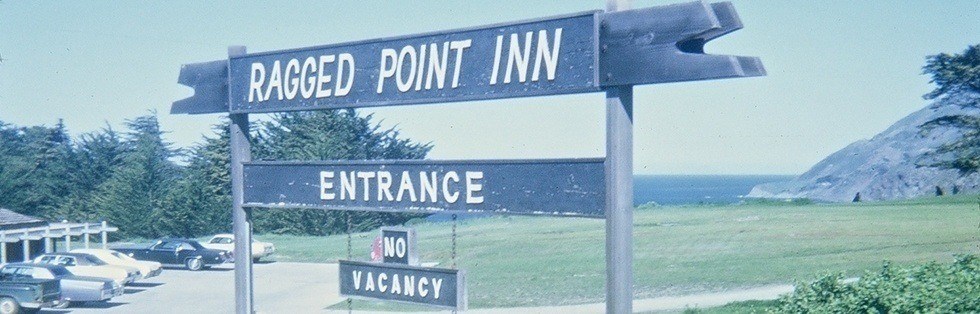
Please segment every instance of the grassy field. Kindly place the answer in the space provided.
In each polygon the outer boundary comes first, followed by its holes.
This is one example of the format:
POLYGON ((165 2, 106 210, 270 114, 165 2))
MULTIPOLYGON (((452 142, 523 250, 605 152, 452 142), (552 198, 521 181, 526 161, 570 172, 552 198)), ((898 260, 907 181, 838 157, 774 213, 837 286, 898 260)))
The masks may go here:
MULTIPOLYGON (((646 208, 635 211, 634 240, 635 291, 638 298, 694 293, 813 279, 822 274, 842 272, 849 276, 880 267, 881 260, 890 260, 899 264, 929 261, 951 262, 955 253, 980 253, 980 198, 976 196, 954 196, 898 202, 875 203, 790 205, 765 203, 724 206, 646 208)), ((604 295, 604 221, 597 219, 511 216, 460 221, 458 228, 458 266, 467 271, 470 306, 474 308, 572 304, 602 302, 604 295)), ((275 242, 279 252, 275 260, 301 262, 331 262, 347 257, 347 235, 313 237, 258 235, 259 240, 275 242)), ((418 223, 419 249, 422 262, 439 262, 442 267, 450 266, 451 223, 418 223)), ((354 234, 352 241, 354 260, 367 260, 376 231, 354 234)))

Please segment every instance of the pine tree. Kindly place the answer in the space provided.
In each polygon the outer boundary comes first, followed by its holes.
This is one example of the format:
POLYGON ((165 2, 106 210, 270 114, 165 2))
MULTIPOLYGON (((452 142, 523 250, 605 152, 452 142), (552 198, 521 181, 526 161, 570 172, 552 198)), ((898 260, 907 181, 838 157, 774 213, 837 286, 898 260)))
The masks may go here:
MULTIPOLYGON (((937 85, 936 89, 923 97, 929 99, 957 95, 971 97, 973 101, 965 102, 963 106, 980 108, 980 44, 970 46, 960 54, 951 54, 942 53, 928 57, 927 64, 924 68, 924 74, 931 75, 931 82, 937 85)), ((921 127, 926 131, 940 127, 952 127, 960 130, 963 134, 959 139, 941 146, 928 157, 938 157, 941 161, 930 163, 929 166, 959 170, 962 174, 980 171, 980 116, 972 115, 952 115, 940 117, 925 123, 921 127)))
POLYGON ((70 162, 71 171, 64 176, 71 181, 72 187, 68 193, 68 198, 55 210, 45 215, 50 219, 58 221, 62 220, 77 221, 98 221, 106 218, 100 217, 92 198, 94 193, 100 185, 110 178, 117 168, 122 164, 125 148, 119 135, 109 126, 99 131, 81 135, 75 145, 74 159, 70 162))
POLYGON ((118 236, 129 237, 135 236, 146 237, 156 237, 161 233, 156 220, 167 217, 165 211, 172 210, 167 207, 172 196, 173 184, 177 178, 178 168, 171 160, 176 154, 168 142, 163 141, 160 127, 156 116, 151 114, 128 121, 127 126, 130 130, 125 140, 126 151, 122 158, 122 162, 108 180, 99 186, 94 199, 100 215, 120 227, 118 236))

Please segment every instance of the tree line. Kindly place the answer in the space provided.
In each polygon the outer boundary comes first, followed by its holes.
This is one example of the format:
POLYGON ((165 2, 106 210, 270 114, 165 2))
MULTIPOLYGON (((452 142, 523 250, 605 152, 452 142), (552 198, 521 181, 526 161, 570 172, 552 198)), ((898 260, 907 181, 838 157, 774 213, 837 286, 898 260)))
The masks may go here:
MULTIPOLYGON (((0 207, 51 221, 106 221, 119 228, 116 238, 150 238, 163 236, 196 237, 231 230, 230 166, 228 120, 224 119, 202 141, 187 149, 178 149, 163 139, 164 133, 155 114, 151 113, 125 122, 125 130, 118 131, 108 127, 72 138, 61 120, 53 126, 14 126, 0 121, 0 207)), ((421 159, 433 148, 429 143, 417 143, 403 137, 394 129, 383 129, 368 116, 359 116, 353 109, 275 114, 267 121, 255 123, 250 130, 254 160, 332 160, 421 159)), ((420 215, 308 210, 285 210, 257 209, 252 212, 255 232, 266 233, 321 235, 346 232, 349 214, 353 230, 364 230, 386 224, 399 224, 420 215)))

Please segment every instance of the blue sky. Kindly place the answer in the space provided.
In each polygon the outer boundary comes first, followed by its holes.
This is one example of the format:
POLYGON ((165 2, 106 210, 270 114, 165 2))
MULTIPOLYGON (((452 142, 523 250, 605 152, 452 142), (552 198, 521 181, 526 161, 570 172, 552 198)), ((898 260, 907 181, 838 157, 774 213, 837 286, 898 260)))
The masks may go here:
MULTIPOLYGON (((869 138, 902 117, 928 104, 920 96, 933 88, 920 72, 925 56, 941 52, 958 52, 980 41, 980 4, 975 1, 733 1, 746 27, 707 44, 708 53, 760 56, 768 71, 768 77, 642 86, 635 87, 635 172, 641 174, 799 174, 829 154, 860 138, 869 138)), ((175 83, 181 64, 227 58, 227 45, 246 45, 251 53, 498 23, 603 8, 603 1, 437 1, 415 2, 354 1, 227 2, 57 1, 2 1, 0 7, 0 102, 0 121, 20 125, 51 125, 63 117, 73 135, 98 130, 107 124, 120 129, 124 120, 156 110, 171 142, 184 148, 200 140, 218 120, 218 115, 169 115, 170 102, 190 95, 191 90, 175 83)), ((404 136, 436 145, 430 158, 452 159, 602 157, 604 153, 604 104, 602 94, 577 95, 368 109, 386 127, 398 126, 404 136)), ((634 1, 635 9, 679 1, 634 1)))

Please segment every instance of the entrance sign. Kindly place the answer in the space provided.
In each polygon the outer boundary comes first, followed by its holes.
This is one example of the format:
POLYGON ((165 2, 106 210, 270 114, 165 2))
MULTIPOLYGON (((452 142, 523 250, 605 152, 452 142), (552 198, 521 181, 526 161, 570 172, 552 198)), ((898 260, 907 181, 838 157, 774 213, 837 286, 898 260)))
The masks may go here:
POLYGON ((399 212, 488 212, 516 214, 602 217, 605 197, 603 159, 555 159, 551 160, 490 160, 468 161, 401 160, 381 161, 283 162, 251 162, 244 165, 244 205, 251 207, 282 208, 322 208, 326 209, 399 212))
POLYGON ((419 262, 416 246, 417 242, 415 228, 389 227, 381 227, 381 242, 382 262, 418 266, 419 262))
POLYGON ((510 23, 416 35, 233 56, 226 60, 186 65, 181 69, 180 83, 195 88, 195 96, 174 103, 171 113, 254 113, 435 103, 594 92, 613 86, 755 76, 765 75, 759 58, 704 54, 703 46, 706 42, 741 28, 741 22, 730 3, 694 2, 683 4, 607 13, 595 11, 510 23))
POLYGON ((422 267, 394 264, 382 264, 340 260, 339 265, 340 283, 340 296, 416 303, 458 310, 466 310, 467 306, 464 270, 422 267))
MULTIPOLYGON (((633 85, 757 76, 766 75, 759 58, 704 54, 704 43, 743 27, 731 3, 696 2, 629 10, 629 0, 606 0, 607 12, 596 11, 518 22, 385 39, 249 54, 240 46, 229 47, 229 59, 183 65, 177 83, 192 87, 195 95, 172 103, 171 114, 230 113, 232 205, 235 237, 246 240, 251 237, 250 207, 287 208, 312 208, 398 212, 481 212, 606 217, 606 312, 632 313, 633 85), (250 162, 248 113, 257 113, 452 102, 592 92, 606 92, 606 159, 584 160, 502 161, 371 161, 296 163, 250 162)), ((467 308, 462 271, 393 264, 376 264, 340 261, 342 295, 418 303, 457 309, 467 308)), ((237 241, 235 259, 236 313, 254 313, 250 241, 237 241)), ((414 247, 406 245, 410 257, 414 247)))

